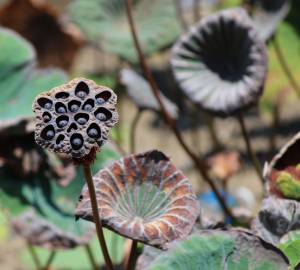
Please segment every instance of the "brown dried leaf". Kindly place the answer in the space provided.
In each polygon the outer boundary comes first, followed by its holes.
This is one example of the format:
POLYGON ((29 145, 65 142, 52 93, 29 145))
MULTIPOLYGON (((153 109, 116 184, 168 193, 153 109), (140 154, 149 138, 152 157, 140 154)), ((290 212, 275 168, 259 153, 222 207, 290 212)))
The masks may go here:
MULTIPOLYGON (((150 245, 165 248, 165 245, 175 239, 185 237, 191 230, 199 213, 199 206, 196 197, 188 180, 170 161, 163 153, 155 150, 139 154, 127 156, 109 166, 101 170, 95 175, 94 180, 98 198, 99 212, 103 225, 104 226, 124 236, 144 243, 150 245)), ((82 191, 78 205, 75 213, 77 217, 93 221, 90 200, 87 186, 85 186, 82 191)))

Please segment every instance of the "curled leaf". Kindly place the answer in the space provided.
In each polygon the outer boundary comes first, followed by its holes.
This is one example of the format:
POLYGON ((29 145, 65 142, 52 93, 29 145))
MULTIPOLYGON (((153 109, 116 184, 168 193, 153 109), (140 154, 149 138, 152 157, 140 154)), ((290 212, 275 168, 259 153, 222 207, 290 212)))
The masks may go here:
POLYGON ((299 230, 300 228, 300 203, 291 200, 272 198, 274 197, 269 197, 263 201, 263 204, 257 218, 253 221, 252 228, 261 238, 270 243, 277 245, 290 231, 299 230))
POLYGON ((16 233, 25 239, 29 244, 45 248, 52 250, 63 249, 69 249, 74 248, 80 245, 84 245, 88 243, 93 235, 93 231, 91 230, 81 237, 77 237, 61 230, 51 223, 44 219, 36 215, 35 211, 28 211, 23 214, 17 217, 12 220, 12 226, 16 233))
POLYGON ((222 11, 205 17, 194 27, 177 42, 173 49, 173 54, 171 62, 175 76, 183 91, 191 101, 214 114, 221 116, 226 116, 234 114, 256 103, 261 95, 267 73, 267 49, 264 43, 259 39, 258 34, 249 17, 243 9, 239 8, 235 8, 222 11))
MULTIPOLYGON (((104 226, 124 236, 144 243, 150 245, 165 248, 167 243, 179 238, 183 238, 191 231, 199 212, 198 203, 188 180, 170 161, 162 152, 154 150, 139 154, 128 156, 99 171, 94 177, 94 183, 98 197, 99 213, 104 226)), ((77 217, 92 221, 93 219, 89 195, 87 186, 84 186, 76 211, 77 217)))

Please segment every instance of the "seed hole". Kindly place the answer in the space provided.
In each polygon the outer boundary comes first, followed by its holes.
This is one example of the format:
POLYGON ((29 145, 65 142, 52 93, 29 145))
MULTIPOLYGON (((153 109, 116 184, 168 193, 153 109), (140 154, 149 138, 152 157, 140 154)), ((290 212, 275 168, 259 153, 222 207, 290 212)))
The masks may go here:
POLYGON ((96 95, 96 101, 98 105, 100 105, 109 100, 112 95, 110 91, 104 90, 106 91, 103 91, 100 93, 96 95))
POLYGON ((51 125, 46 126, 42 131, 41 134, 41 138, 45 140, 52 140, 55 136, 55 131, 53 126, 51 125))
POLYGON ((73 131, 78 130, 78 128, 76 124, 76 123, 73 122, 69 127, 67 130, 68 133, 73 131))
POLYGON ((59 128, 63 128, 64 127, 68 124, 69 120, 69 117, 65 115, 63 115, 59 116, 56 120, 56 123, 59 128))
POLYGON ((76 114, 74 118, 76 122, 80 124, 81 125, 83 125, 87 123, 89 119, 89 115, 85 113, 79 113, 77 114, 76 114))
POLYGON ((101 136, 101 130, 99 126, 97 124, 93 123, 88 127, 87 132, 88 136, 96 140, 98 140, 101 136))
POLYGON ((52 107, 53 103, 50 99, 42 97, 43 98, 39 98, 37 101, 37 102, 39 105, 40 106, 45 109, 50 110, 52 107))
POLYGON ((46 112, 44 112, 42 116, 44 122, 47 123, 52 119, 50 118, 52 118, 50 113, 46 112))
POLYGON ((98 109, 95 112, 95 116, 98 120, 102 121, 106 121, 108 120, 112 117, 112 113, 107 109, 102 107, 98 109))
POLYGON ((66 113, 67 111, 67 109, 65 105, 61 102, 57 102, 55 105, 55 111, 58 113, 66 113))
POLYGON ((75 133, 77 134, 74 134, 72 135, 70 140, 72 148, 75 150, 79 150, 83 145, 83 138, 81 134, 75 133))
POLYGON ((89 94, 89 88, 87 84, 84 82, 82 81, 78 83, 75 89, 75 95, 80 98, 83 99, 89 94))
POLYGON ((69 97, 71 95, 69 93, 65 92, 59 92, 54 96, 58 99, 65 99, 69 97))
POLYGON ((58 145, 64 140, 65 136, 62 134, 61 134, 57 137, 56 142, 57 146, 58 145))
POLYGON ((83 111, 84 110, 88 112, 90 112, 94 107, 94 100, 90 99, 89 99, 84 103, 83 107, 83 111))
POLYGON ((73 100, 68 103, 68 107, 69 111, 74 113, 78 111, 81 105, 81 102, 76 100, 73 100))

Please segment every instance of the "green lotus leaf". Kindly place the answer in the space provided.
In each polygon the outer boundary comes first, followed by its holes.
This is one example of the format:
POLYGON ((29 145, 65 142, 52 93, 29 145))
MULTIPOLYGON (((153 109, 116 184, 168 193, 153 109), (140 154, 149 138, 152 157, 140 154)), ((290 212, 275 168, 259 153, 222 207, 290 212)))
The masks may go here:
MULTIPOLYGON (((103 50, 117 55, 133 63, 138 62, 126 16, 125 0, 75 0, 70 4, 69 11, 72 20, 86 35, 90 41, 98 43, 103 50)), ((133 12, 134 18, 138 27, 139 38, 144 52, 149 55, 170 45, 177 38, 180 33, 180 27, 176 18, 176 12, 172 0, 164 0, 163 2, 159 0, 147 1, 149 0, 137 0, 133 2, 133 12)))
POLYGON ((1 52, 0 61, 0 88, 1 92, 0 101, 0 120, 1 124, 5 121, 10 121, 21 118, 23 119, 27 117, 33 116, 31 105, 35 96, 42 91, 53 87, 66 81, 66 74, 62 71, 53 69, 37 70, 34 67, 36 63, 36 54, 31 44, 19 35, 13 31, 0 27, 0 48, 1 52))
POLYGON ((288 257, 292 267, 295 267, 294 269, 300 269, 296 267, 300 262, 300 236, 298 233, 298 237, 296 239, 292 239, 284 243, 279 245, 279 247, 287 257, 288 257))
MULTIPOLYGON (((101 170, 94 176, 94 182, 98 197, 99 213, 103 226, 118 233, 123 236, 142 242, 146 244, 164 249, 168 243, 176 239, 185 237, 191 230, 199 213, 199 208, 197 199, 187 178, 171 162, 161 151, 154 150, 134 155, 127 156, 115 162, 101 170)), ((86 185, 82 190, 76 212, 76 217, 93 221, 90 199, 86 185)))
MULTIPOLYGON (((32 240, 32 245, 37 245, 51 249, 62 248, 71 248, 77 245, 85 243, 90 240, 91 232, 92 225, 86 221, 75 222, 74 213, 75 207, 81 190, 84 183, 84 175, 82 169, 78 168, 76 172, 76 178, 72 180, 68 186, 64 187, 59 186, 53 175, 45 168, 33 176, 22 179, 14 176, 2 167, 0 170, 0 203, 1 207, 7 208, 12 216, 16 216, 15 222, 17 230, 21 236, 28 237, 28 241, 32 240), (32 229, 36 232, 40 230, 42 231, 47 229, 48 238, 41 236, 42 240, 32 238, 32 229), (27 214, 23 212, 34 208, 34 212, 27 214), (39 228, 29 228, 33 224, 39 228), (38 223, 32 223, 33 219, 38 223), (50 238, 49 234, 54 236, 50 238), (49 239, 53 241, 49 243, 49 239)), ((95 162, 93 168, 98 171, 109 159, 116 158, 117 154, 113 153, 109 148, 105 147, 95 162)))
POLYGON ((237 230, 230 230, 226 231, 216 230, 205 230, 189 235, 185 240, 175 241, 166 252, 161 253, 149 266, 143 269, 160 270, 166 270, 170 269, 174 270, 187 269, 192 270, 196 269, 207 270, 225 269, 236 270, 287 270, 289 265, 288 260, 280 250, 256 236, 245 231, 237 230))

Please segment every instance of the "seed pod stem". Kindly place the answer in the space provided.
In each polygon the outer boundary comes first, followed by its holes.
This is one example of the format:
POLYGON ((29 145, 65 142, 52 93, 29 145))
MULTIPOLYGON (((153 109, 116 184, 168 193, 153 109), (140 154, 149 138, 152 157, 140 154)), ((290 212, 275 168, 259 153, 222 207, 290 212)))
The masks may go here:
POLYGON ((88 187, 91 204, 93 216, 93 219, 96 227, 96 231, 99 242, 103 255, 106 265, 107 269, 112 270, 113 270, 113 265, 109 255, 104 236, 101 222, 98 210, 98 205, 96 197, 95 189, 92 176, 90 165, 85 164, 84 166, 83 164, 85 179, 88 187))

